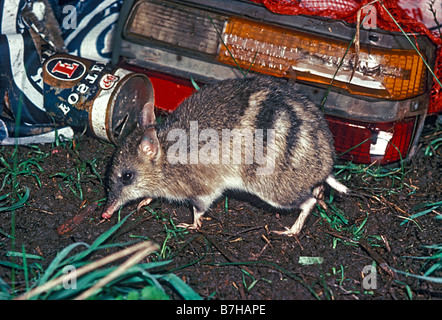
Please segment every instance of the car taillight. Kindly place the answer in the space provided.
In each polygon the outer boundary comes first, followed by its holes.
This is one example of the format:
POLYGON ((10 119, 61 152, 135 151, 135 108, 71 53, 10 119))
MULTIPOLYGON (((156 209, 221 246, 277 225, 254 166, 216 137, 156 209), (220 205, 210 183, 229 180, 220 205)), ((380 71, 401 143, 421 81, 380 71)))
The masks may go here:
POLYGON ((415 130, 417 123, 417 117, 407 118, 401 121, 385 123, 368 123, 334 117, 330 116, 326 116, 329 126, 334 138, 336 152, 340 159, 349 160, 358 163, 370 164, 375 161, 382 165, 399 161, 406 158, 413 141, 415 130))
POLYGON ((426 88, 427 73, 423 62, 416 51, 412 49, 397 49, 369 47, 362 45, 357 60, 353 46, 347 53, 348 42, 247 19, 218 14, 165 1, 138 1, 133 9, 133 14, 126 24, 125 37, 136 42, 152 41, 161 46, 169 45, 203 55, 211 56, 220 62, 284 78, 293 68, 298 80, 328 85, 333 81, 333 85, 346 90, 352 94, 397 100, 411 98, 423 93, 426 88), (339 72, 334 74, 340 64, 339 72))
POLYGON ((396 50, 362 47, 357 61, 353 47, 346 53, 349 43, 306 33, 239 18, 230 18, 223 33, 223 42, 218 57, 218 61, 234 65, 238 64, 243 68, 281 77, 285 76, 291 68, 296 72, 297 80, 328 85, 333 79, 333 85, 346 90, 353 94, 396 100, 414 97, 423 93, 426 87, 426 70, 423 62, 415 50, 396 50), (342 64, 335 76, 342 59, 342 64))
POLYGON ((133 10, 132 19, 128 19, 125 33, 127 38, 136 39, 139 41, 152 40, 160 44, 166 44, 204 54, 217 55, 220 40, 216 29, 222 30, 227 17, 225 17, 214 14, 209 14, 205 11, 180 5, 172 2, 156 1, 141 1, 136 3, 133 10))

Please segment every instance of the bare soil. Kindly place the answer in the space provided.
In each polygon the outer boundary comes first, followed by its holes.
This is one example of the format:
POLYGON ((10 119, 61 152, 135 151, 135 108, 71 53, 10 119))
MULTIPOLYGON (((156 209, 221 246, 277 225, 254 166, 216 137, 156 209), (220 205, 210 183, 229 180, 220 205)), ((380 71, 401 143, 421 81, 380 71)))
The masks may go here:
MULTIPOLYGON (((431 266, 431 262, 410 257, 430 256, 435 253, 425 245, 442 244, 441 219, 435 219, 441 212, 440 208, 402 224, 412 214, 426 209, 415 210, 417 206, 442 201, 442 157, 440 149, 431 157, 422 152, 435 134, 424 136, 420 153, 411 162, 404 165, 404 175, 398 174, 381 178, 362 173, 357 174, 345 171, 336 176, 351 188, 369 193, 375 197, 354 197, 334 195, 326 217, 316 208, 298 238, 289 238, 272 234, 270 230, 280 230, 293 224, 297 217, 297 212, 276 212, 244 196, 228 195, 227 199, 221 199, 207 214, 200 232, 179 231, 173 226, 181 222, 190 222, 192 218, 190 208, 176 204, 157 201, 133 214, 112 239, 113 243, 140 239, 152 239, 162 247, 156 259, 173 259, 168 269, 179 276, 205 299, 335 299, 339 300, 372 299, 441 299, 442 285, 421 280, 391 271, 390 267, 402 271, 420 275, 431 266), (348 221, 332 229, 333 221, 348 221), (337 212, 345 219, 339 219, 337 212), (314 264, 304 264, 305 260, 314 264)), ((41 153, 48 154, 37 166, 32 166, 35 176, 24 174, 16 177, 20 186, 29 188, 30 196, 25 205, 14 212, 0 212, 0 261, 12 260, 6 253, 11 250, 21 251, 24 246, 27 253, 44 257, 42 264, 45 268, 61 250, 72 243, 80 241, 90 243, 116 223, 119 215, 114 215, 110 220, 102 221, 101 212, 105 199, 105 175, 113 150, 112 146, 89 137, 81 137, 72 145, 42 145, 38 149, 22 146, 18 148, 18 164, 41 153), (99 207, 77 225, 68 221, 83 211, 82 207, 97 202, 99 207), (70 180, 69 176, 80 177, 82 191, 70 180), (96 177, 95 170, 104 179, 103 183, 96 177), (12 231, 15 241, 13 248, 12 231)), ((11 268, 0 265, 0 278, 11 283, 11 268)), ((11 162, 13 147, 2 147, 1 155, 11 162)), ((137 209, 136 203, 125 206, 121 211, 122 217, 137 209)), ((24 288, 24 281, 18 273, 15 279, 17 288, 24 288)), ((325 203, 331 199, 326 192, 325 203)))

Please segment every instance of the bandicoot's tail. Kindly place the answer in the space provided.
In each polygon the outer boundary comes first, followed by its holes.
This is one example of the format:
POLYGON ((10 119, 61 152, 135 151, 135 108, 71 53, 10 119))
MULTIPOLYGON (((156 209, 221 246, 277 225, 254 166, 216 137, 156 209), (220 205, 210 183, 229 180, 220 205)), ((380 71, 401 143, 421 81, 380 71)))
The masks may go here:
POLYGON ((348 194, 350 191, 350 189, 338 181, 333 175, 329 175, 326 180, 326 183, 331 187, 337 191, 341 193, 348 194))
POLYGON ((361 198, 365 198, 366 197, 376 199, 378 202, 379 200, 376 196, 372 195, 362 192, 358 191, 354 191, 344 185, 337 180, 333 175, 329 175, 326 180, 326 183, 331 187, 340 193, 341 193, 361 198))

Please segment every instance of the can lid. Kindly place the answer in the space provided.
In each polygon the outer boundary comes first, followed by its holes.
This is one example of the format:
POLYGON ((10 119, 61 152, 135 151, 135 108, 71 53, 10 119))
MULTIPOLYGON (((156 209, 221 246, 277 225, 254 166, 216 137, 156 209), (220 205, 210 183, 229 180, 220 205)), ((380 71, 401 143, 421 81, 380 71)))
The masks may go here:
POLYGON ((117 144, 123 139, 136 127, 139 119, 139 116, 146 102, 154 103, 154 92, 153 87, 148 77, 143 74, 134 74, 125 82, 114 99, 112 114, 109 119, 109 124, 111 124, 112 141, 117 144))
MULTIPOLYGON (((123 69, 117 69, 112 76, 116 79, 114 88, 109 87, 108 91, 100 82, 101 91, 95 99, 92 107, 90 111, 90 126, 96 136, 107 141, 117 144, 126 137, 128 133, 136 127, 139 115, 143 107, 146 102, 154 102, 154 94, 153 87, 148 77, 144 74, 136 73, 123 69)), ((110 82, 109 86, 114 86, 110 82)))

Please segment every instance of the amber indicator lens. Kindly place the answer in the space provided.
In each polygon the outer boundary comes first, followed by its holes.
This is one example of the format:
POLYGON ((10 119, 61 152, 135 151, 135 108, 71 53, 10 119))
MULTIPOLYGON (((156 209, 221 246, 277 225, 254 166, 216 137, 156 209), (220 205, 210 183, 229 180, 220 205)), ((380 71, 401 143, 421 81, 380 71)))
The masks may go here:
POLYGON ((286 28, 255 22, 240 18, 230 18, 223 34, 223 43, 220 48, 218 61, 233 65, 238 65, 242 68, 282 77, 287 76, 292 68, 295 72, 298 80, 328 85, 333 79, 333 85, 344 89, 353 94, 397 100, 410 98, 425 93, 426 70, 422 61, 417 53, 413 50, 397 50, 362 47, 357 60, 353 45, 347 53, 348 43, 310 34, 299 32, 286 28), (342 57, 345 57, 336 76, 335 74, 342 57))

